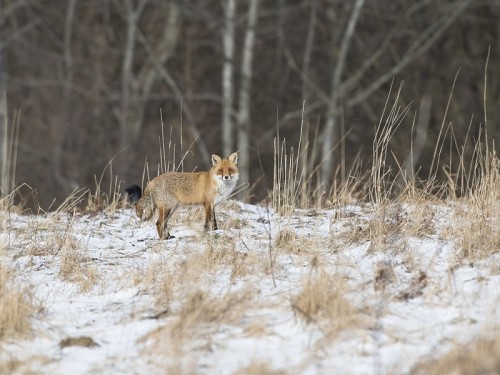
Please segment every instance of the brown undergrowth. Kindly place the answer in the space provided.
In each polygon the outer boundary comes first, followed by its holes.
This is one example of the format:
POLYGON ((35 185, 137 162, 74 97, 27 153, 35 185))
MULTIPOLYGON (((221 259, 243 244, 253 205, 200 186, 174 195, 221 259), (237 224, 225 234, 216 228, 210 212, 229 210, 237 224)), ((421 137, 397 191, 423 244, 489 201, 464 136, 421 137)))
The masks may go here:
POLYGON ((500 341, 498 334, 498 329, 497 334, 495 338, 480 338, 466 344, 460 344, 455 346, 447 353, 439 358, 420 362, 414 366, 411 372, 412 375, 439 375, 443 374, 466 375, 492 375, 500 373, 500 341))

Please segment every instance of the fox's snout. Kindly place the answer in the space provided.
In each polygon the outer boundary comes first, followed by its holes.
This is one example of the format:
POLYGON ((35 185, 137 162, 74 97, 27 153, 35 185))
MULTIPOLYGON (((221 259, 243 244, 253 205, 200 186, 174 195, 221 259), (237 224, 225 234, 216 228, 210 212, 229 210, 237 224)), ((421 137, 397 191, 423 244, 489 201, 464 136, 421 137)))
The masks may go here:
POLYGON ((221 179, 226 180, 230 180, 231 177, 229 175, 225 175, 221 177, 223 178, 221 179))

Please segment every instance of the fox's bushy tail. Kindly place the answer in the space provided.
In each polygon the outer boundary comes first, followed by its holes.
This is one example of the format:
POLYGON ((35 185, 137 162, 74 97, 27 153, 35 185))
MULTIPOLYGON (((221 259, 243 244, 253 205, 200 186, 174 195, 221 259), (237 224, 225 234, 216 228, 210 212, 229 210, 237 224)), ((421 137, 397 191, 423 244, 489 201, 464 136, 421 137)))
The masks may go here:
POLYGON ((135 205, 139 199, 140 199, 142 194, 142 190, 140 186, 135 184, 133 185, 128 187, 124 189, 124 195, 127 202, 131 205, 135 205))

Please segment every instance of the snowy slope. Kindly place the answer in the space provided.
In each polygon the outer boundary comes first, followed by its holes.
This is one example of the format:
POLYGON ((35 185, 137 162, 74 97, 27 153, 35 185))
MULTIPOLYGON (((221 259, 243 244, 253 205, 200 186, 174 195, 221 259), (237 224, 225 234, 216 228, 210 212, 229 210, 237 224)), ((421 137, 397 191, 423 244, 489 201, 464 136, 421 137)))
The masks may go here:
POLYGON ((396 207, 397 212, 382 218, 373 206, 344 206, 326 210, 297 210, 291 216, 280 216, 263 207, 230 202, 218 209, 218 220, 224 229, 208 234, 202 232, 202 219, 200 210, 180 210, 173 216, 171 232, 176 238, 166 241, 157 240, 154 222, 139 222, 129 208, 89 215, 60 213, 35 216, 7 214, 1 240, 4 246, 1 260, 15 272, 15 284, 29 287, 40 307, 31 318, 32 325, 28 335, 14 335, 0 340, 0 367, 18 374, 191 374, 276 373, 295 374, 405 374, 418 362, 441 356, 455 346, 491 332, 500 325, 500 272, 498 259, 493 256, 472 262, 457 261, 457 241, 448 234, 454 210, 445 204, 429 207, 423 221, 410 222, 416 208, 410 205, 396 207), (309 313, 300 307, 298 296, 308 283, 319 288, 332 288, 349 313, 318 309, 318 314, 309 313), (377 233, 377 219, 385 224, 383 232, 377 233), (321 275, 326 275, 326 284, 321 284, 321 275))

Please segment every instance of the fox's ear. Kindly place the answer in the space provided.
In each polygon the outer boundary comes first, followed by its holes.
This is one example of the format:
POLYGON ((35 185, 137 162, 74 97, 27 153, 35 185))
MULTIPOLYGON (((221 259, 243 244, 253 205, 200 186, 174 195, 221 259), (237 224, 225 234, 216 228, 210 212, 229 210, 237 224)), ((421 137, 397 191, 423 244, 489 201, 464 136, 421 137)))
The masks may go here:
POLYGON ((220 157, 217 155, 213 154, 212 157, 212 164, 215 165, 221 162, 221 157, 220 157))
POLYGON ((235 164, 237 164, 237 160, 238 156, 236 152, 232 154, 228 157, 228 159, 229 161, 235 164))

